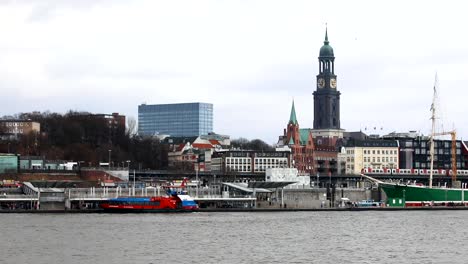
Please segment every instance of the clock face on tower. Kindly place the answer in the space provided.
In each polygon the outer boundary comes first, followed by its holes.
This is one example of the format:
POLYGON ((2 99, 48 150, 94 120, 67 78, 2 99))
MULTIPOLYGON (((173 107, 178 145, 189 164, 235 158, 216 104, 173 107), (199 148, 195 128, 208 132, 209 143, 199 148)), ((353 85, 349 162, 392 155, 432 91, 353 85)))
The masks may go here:
POLYGON ((337 84, 336 79, 332 78, 330 81, 330 87, 332 88, 336 88, 337 84))
POLYGON ((323 78, 319 78, 317 82, 318 88, 323 88, 325 85, 325 80, 323 78))

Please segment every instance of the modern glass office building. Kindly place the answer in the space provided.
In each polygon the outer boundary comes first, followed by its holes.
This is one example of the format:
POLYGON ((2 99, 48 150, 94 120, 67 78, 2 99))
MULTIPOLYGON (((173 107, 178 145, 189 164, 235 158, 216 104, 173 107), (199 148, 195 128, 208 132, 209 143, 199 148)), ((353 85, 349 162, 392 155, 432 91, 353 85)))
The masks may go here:
POLYGON ((194 136, 205 135, 213 131, 213 104, 203 103, 195 103, 167 104, 149 105, 143 104, 138 106, 138 134, 150 136, 148 135, 166 134, 172 136, 194 136))

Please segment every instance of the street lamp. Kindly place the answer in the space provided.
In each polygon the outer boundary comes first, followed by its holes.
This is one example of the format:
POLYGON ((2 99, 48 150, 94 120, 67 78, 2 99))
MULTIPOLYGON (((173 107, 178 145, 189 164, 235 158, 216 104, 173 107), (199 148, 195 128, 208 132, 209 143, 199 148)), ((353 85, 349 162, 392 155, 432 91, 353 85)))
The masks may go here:
POLYGON ((129 172, 129 166, 131 161, 129 160, 125 161, 127 162, 127 168, 129 172))
POLYGON ((108 165, 110 170, 111 166, 111 154, 112 150, 109 149, 108 151, 109 153, 109 159, 108 157, 109 164, 108 165))

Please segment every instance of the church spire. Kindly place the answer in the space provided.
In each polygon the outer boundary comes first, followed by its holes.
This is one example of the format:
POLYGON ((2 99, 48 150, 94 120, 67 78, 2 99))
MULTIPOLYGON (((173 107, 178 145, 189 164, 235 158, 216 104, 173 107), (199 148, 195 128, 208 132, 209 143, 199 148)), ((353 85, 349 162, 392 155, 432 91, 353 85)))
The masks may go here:
POLYGON ((298 124, 297 122, 296 113, 295 109, 294 100, 293 101, 291 111, 289 123, 296 125, 298 124))
POLYGON ((324 44, 327 45, 329 44, 327 30, 327 25, 326 27, 326 31, 324 44))

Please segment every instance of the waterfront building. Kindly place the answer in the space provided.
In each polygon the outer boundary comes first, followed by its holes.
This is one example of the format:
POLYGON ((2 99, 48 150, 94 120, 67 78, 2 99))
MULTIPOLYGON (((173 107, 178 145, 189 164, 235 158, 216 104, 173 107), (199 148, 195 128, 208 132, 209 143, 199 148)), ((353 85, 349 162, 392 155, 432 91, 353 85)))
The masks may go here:
POLYGON ((288 122, 287 127, 283 132, 283 136, 279 136, 278 146, 281 147, 287 146, 291 150, 292 158, 292 167, 297 168, 300 174, 311 174, 315 172, 314 159, 314 142, 311 131, 310 129, 301 129, 297 120, 295 108, 294 101, 293 101, 291 109, 290 118, 288 122))
POLYGON ((19 169, 19 155, 11 154, 0 154, 0 173, 17 173, 19 169))
POLYGON ((228 149, 230 145, 230 137, 226 135, 222 135, 213 133, 209 133, 208 135, 203 135, 196 137, 166 137, 162 142, 169 146, 168 161, 170 167, 185 170, 192 170, 196 169, 200 171, 207 171, 211 170, 211 157, 215 150, 228 149))
POLYGON ((118 142, 121 138, 125 136, 126 130, 126 116, 115 112, 111 114, 101 114, 103 113, 96 114, 84 112, 83 113, 77 112, 71 116, 73 120, 81 124, 84 129, 84 136, 83 141, 88 143, 95 144, 100 144, 103 142, 101 137, 105 136, 105 139, 109 141, 110 144, 118 142), (99 125, 100 129, 108 129, 108 131, 103 131, 101 133, 106 132, 104 133, 109 135, 98 135, 95 134, 96 130, 95 125, 99 125), (104 125, 105 127, 100 126, 104 125))
POLYGON ((327 145, 334 146, 337 144, 337 140, 343 137, 344 130, 340 128, 340 92, 337 88, 337 76, 335 73, 335 58, 333 49, 329 44, 327 30, 326 31, 324 44, 320 49, 318 60, 319 60, 319 72, 317 76, 316 75, 317 81, 316 89, 313 93, 314 99, 314 120, 312 133, 318 142, 320 139, 319 145, 327 145))
POLYGON ((300 187, 301 188, 310 187, 311 181, 310 182, 311 177, 308 175, 299 175, 297 168, 270 168, 266 169, 265 176, 265 182, 294 182, 288 185, 289 188, 296 188, 300 187))
POLYGON ((125 135, 126 129, 126 117, 125 115, 121 115, 118 113, 113 113, 111 114, 95 114, 91 115, 92 117, 97 118, 104 119, 107 126, 109 128, 110 138, 113 142, 117 142, 118 138, 124 135, 125 135))
POLYGON ((346 143, 345 147, 346 159, 346 174, 360 174, 363 168, 370 168, 374 170, 389 169, 399 169, 399 148, 398 141, 394 140, 371 139, 359 140, 350 139, 346 143))
POLYGON ((15 139, 19 137, 17 136, 24 135, 28 135, 31 133, 40 133, 40 123, 38 122, 33 121, 29 120, 23 120, 14 119, 10 120, 0 120, 0 132, 2 139, 15 139))
POLYGON ((126 117, 125 115, 121 115, 118 113, 114 113, 110 114, 93 114, 91 115, 97 118, 103 118, 108 126, 113 131, 121 130, 121 129, 125 130, 126 126, 126 117))
POLYGON ((315 168, 314 174, 320 177, 325 176, 335 175, 339 173, 339 168, 344 166, 343 164, 339 164, 338 155, 339 153, 336 146, 325 144, 320 145, 316 144, 314 150, 314 160, 315 168))
POLYGON ((46 161, 44 156, 20 156, 19 161, 19 168, 22 170, 28 170, 43 169, 47 168, 45 166, 46 161))
POLYGON ((235 173, 236 174, 254 174, 265 173, 266 169, 279 168, 291 168, 291 151, 263 151, 241 150, 226 150, 224 151, 214 151, 211 161, 211 171, 216 172, 221 172, 225 174, 235 173))
MULTIPOLYGON (((400 146, 399 153, 399 167, 402 169, 430 169, 430 137, 418 134, 416 131, 411 131, 407 133, 391 133, 382 137, 384 140, 397 140, 400 146)), ((448 169, 452 168, 452 140, 440 139, 434 139, 434 169, 448 169)), ((457 139, 455 143, 456 159, 456 163, 457 169, 466 170, 468 169, 468 148, 466 142, 457 139)))
POLYGON ((336 141, 332 143, 327 140, 330 138, 319 137, 318 139, 313 136, 313 129, 307 128, 300 128, 297 120, 294 102, 293 102, 289 121, 286 129, 284 129, 283 135, 279 137, 278 146, 280 148, 290 148, 292 155, 292 167, 297 168, 300 174, 317 175, 320 177, 322 175, 329 175, 338 173, 339 166, 338 161, 338 153, 336 145, 335 147, 336 141))
POLYGON ((165 134, 176 137, 207 135, 208 133, 213 132, 213 104, 196 102, 196 103, 163 104, 149 105, 143 104, 138 106, 138 134, 145 136, 152 136, 160 134, 165 134))

